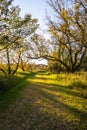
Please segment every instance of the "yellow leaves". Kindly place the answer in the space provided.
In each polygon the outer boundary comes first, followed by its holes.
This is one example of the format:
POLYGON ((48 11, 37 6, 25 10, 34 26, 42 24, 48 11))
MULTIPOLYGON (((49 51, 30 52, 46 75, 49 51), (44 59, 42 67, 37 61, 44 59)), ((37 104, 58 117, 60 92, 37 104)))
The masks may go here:
POLYGON ((64 9, 62 9, 60 13, 60 16, 65 19, 69 19, 68 11, 64 9))
POLYGON ((84 31, 85 29, 85 24, 82 24, 81 27, 84 31))
POLYGON ((51 27, 50 27, 48 31, 48 32, 58 38, 59 38, 59 35, 57 31, 51 27))

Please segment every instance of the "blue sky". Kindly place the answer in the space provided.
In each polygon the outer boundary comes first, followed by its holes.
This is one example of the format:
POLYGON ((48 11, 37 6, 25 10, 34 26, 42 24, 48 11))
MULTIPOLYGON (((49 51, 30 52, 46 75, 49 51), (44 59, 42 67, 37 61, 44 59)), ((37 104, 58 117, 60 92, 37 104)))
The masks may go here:
POLYGON ((27 13, 30 13, 31 14, 33 18, 37 18, 41 28, 45 29, 46 28, 45 24, 44 20, 45 22, 45 13, 47 6, 46 0, 14 0, 13 5, 19 5, 19 6, 21 9, 21 16, 23 16, 27 13))
MULTIPOLYGON (((46 0, 14 0, 13 5, 19 5, 19 6, 21 9, 21 16, 23 17, 26 13, 30 13, 32 16, 32 18, 37 18, 38 20, 39 25, 40 23, 40 28, 44 30, 46 30, 47 27, 46 26, 44 20, 45 22, 45 16, 46 18, 45 13, 47 6, 46 0)), ((42 64, 47 64, 47 61, 45 60, 34 60, 37 64, 40 63, 38 64, 44 63, 42 64)), ((45 31, 41 32, 44 33, 44 32, 45 31)))

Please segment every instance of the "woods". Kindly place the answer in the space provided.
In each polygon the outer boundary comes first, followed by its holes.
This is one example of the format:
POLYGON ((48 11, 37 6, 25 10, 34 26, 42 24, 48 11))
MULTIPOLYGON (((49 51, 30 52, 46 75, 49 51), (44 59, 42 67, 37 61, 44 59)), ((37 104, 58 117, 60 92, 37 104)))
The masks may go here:
POLYGON ((12 0, 8 1, 7 0, 4 0, 0 1, 1 16, 0 19, 0 32, 1 30, 0 37, 0 52, 1 62, 7 64, 7 72, 1 68, 0 69, 5 75, 7 74, 9 76, 14 74, 17 70, 19 65, 20 59, 26 50, 28 50, 29 43, 28 43, 27 39, 34 33, 38 26, 37 19, 32 19, 32 18, 31 14, 26 14, 23 19, 22 17, 21 19, 20 14, 21 9, 18 6, 14 7, 12 5, 12 0), (14 70, 11 70, 11 66, 12 64, 16 64, 16 68, 15 66, 14 70))
MULTIPOLYGON (((53 11, 52 16, 49 15, 51 14, 47 14, 47 21, 48 31, 50 34, 50 39, 45 39, 45 37, 40 34, 35 33, 36 29, 38 28, 38 24, 37 19, 32 19, 32 18, 31 14, 26 14, 23 19, 20 16, 20 10, 21 10, 18 6, 14 7, 12 7, 12 0, 8 1, 4 0, 5 1, 1 1, 0 7, 1 9, 0 30, 1 30, 0 37, 0 53, 1 61, 6 63, 8 67, 8 75, 12 74, 11 73, 11 65, 9 64, 14 64, 16 61, 16 67, 12 73, 13 74, 15 73, 18 67, 18 65, 20 61, 20 56, 22 60, 23 55, 25 55, 26 59, 29 58, 33 59, 31 58, 37 59, 42 57, 43 58, 47 59, 48 61, 51 60, 56 62, 65 68, 67 72, 74 72, 80 70, 82 64, 85 60, 87 56, 87 4, 86 0, 80 1, 81 0, 75 1, 71 1, 71 5, 69 5, 66 9, 66 6, 67 2, 55 0, 51 0, 47 2, 50 7, 53 11), (6 56, 5 61, 2 60, 2 56, 6 56), (11 54, 11 53, 15 53, 16 54, 11 54), (55 57, 54 55, 53 53, 55 53, 55 57), (4 53, 4 55, 1 54, 4 53)), ((4 69, 0 68, 1 71, 6 74, 4 69)), ((85 70, 86 66, 85 68, 82 68, 85 70)))
POLYGON ((87 0, 45 0, 45 6, 46 10, 44 10, 45 14, 45 27, 42 21, 42 29, 39 17, 43 16, 40 6, 43 8, 43 5, 40 5, 42 1, 25 1, 19 0, 20 1, 12 0, 0 0, 0 130, 63 130, 87 130, 87 74, 87 0), (38 12, 38 17, 34 17, 32 13, 26 10, 31 7, 31 3, 33 3, 32 8, 33 6, 34 12, 38 12), (21 4, 15 5, 17 1, 21 4), (26 12, 23 16, 22 11, 26 12), (37 8, 37 2, 39 3, 37 8), (44 62, 45 59, 48 62, 44 62), (26 2, 26 7, 24 6, 26 2), (42 60, 42 63, 39 62, 42 60))
POLYGON ((47 56, 53 59, 54 61, 58 61, 61 64, 66 68, 68 72, 72 72, 72 73, 76 71, 80 68, 83 61, 83 60, 87 54, 87 10, 87 1, 75 1, 70 5, 68 6, 71 6, 66 8, 66 7, 64 2, 56 0, 52 0, 48 1, 49 6, 53 9, 54 13, 53 12, 53 16, 49 16, 47 17, 48 23, 49 32, 51 33, 52 37, 51 44, 54 48, 56 50, 52 50, 52 52, 55 51, 56 55, 57 56, 53 56, 51 52, 51 56, 47 56))

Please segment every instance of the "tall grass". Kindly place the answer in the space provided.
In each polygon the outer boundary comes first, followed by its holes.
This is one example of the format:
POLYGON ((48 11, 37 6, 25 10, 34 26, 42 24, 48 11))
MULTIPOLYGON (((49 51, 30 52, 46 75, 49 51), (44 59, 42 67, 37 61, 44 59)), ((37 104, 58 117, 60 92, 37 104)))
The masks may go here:
POLYGON ((74 90, 76 90, 81 93, 79 94, 85 98, 87 98, 87 72, 76 72, 78 73, 71 74, 67 73, 63 74, 57 74, 55 78, 58 82, 60 80, 62 85, 65 85, 70 88, 74 90))
POLYGON ((87 101, 86 97, 87 87, 87 82, 86 80, 87 72, 81 72, 73 74, 64 73, 58 74, 51 74, 47 72, 41 71, 28 73, 30 72, 21 72, 19 71, 15 76, 11 83, 10 82, 10 86, 12 86, 12 82, 15 81, 14 86, 14 87, 7 92, 1 95, 0 96, 0 121, 1 129, 7 129, 7 126, 9 127, 8 129, 13 129, 14 125, 16 130, 17 129, 21 127, 22 130, 27 129, 26 126, 29 126, 30 129, 46 130, 50 129, 51 130, 80 130, 86 130, 87 128, 87 101), (7 118, 2 118, 5 117, 7 118))
POLYGON ((9 78, 6 76, 1 72, 0 73, 0 93, 7 91, 11 89, 17 85, 25 78, 26 78, 26 76, 30 73, 28 72, 23 72, 20 70, 18 70, 16 74, 14 76, 10 76, 9 78))
POLYGON ((87 72, 82 72, 72 73, 74 74, 70 73, 65 73, 55 74, 51 74, 47 72, 46 75, 38 75, 35 77, 37 78, 32 81, 35 82, 43 82, 44 79, 44 83, 55 85, 61 85, 66 87, 66 90, 68 88, 73 90, 71 91, 76 91, 80 94, 79 95, 85 98, 87 98, 87 72))

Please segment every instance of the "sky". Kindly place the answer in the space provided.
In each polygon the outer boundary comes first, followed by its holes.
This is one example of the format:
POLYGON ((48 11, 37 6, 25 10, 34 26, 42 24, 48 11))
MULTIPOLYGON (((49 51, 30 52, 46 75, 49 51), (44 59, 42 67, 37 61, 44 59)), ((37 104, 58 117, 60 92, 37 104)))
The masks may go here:
POLYGON ((21 9, 21 16, 23 16, 27 13, 30 13, 31 14, 33 18, 37 18, 40 25, 41 30, 42 29, 46 29, 45 21, 46 15, 45 14, 47 7, 47 5, 46 0, 14 0, 13 5, 19 5, 19 6, 21 9))
MULTIPOLYGON (((40 24, 39 32, 40 32, 44 35, 46 33, 47 27, 45 23, 45 19, 46 17, 45 13, 47 8, 47 5, 46 0, 14 0, 13 5, 15 6, 19 5, 19 6, 21 9, 21 14, 20 14, 22 18, 25 14, 30 13, 32 16, 32 18, 37 18, 38 19, 38 23, 40 24)), ((36 60, 35 63, 39 64, 43 63, 41 64, 47 64, 47 61, 45 60, 36 60)))

